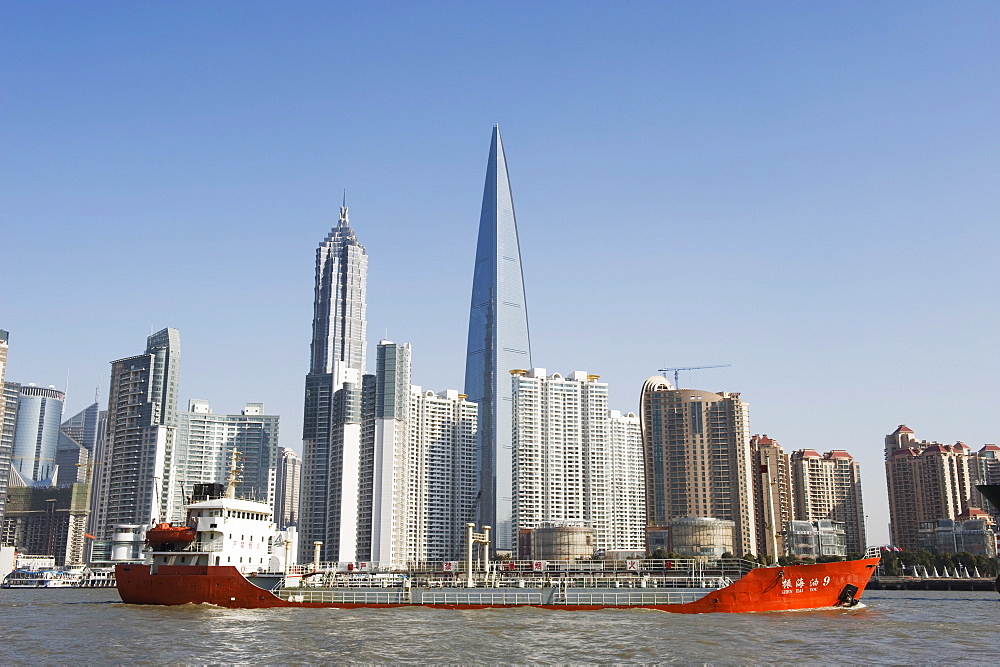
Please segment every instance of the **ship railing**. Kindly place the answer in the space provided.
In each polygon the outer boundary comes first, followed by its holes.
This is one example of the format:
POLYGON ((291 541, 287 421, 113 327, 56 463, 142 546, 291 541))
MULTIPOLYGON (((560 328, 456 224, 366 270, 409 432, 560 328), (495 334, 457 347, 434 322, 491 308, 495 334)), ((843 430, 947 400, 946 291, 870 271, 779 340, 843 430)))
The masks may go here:
MULTIPOLYGON (((477 588, 496 588, 512 591, 545 589, 554 587, 596 589, 610 592, 649 589, 717 589, 733 584, 733 579, 724 576, 712 575, 708 576, 669 576, 628 578, 583 576, 561 577, 528 577, 520 578, 484 579, 475 582, 477 588)), ((411 579, 394 575, 377 575, 371 576, 359 575, 327 574, 306 578, 294 586, 295 590, 340 590, 363 589, 406 590, 413 588, 428 590, 468 589, 467 579, 455 579, 416 577, 411 579)), ((282 580, 275 588, 285 588, 287 580, 282 580)))
MULTIPOLYGON (((343 564, 336 562, 327 562, 313 563, 309 563, 292 565, 288 565, 284 572, 288 575, 301 575, 310 574, 318 572, 338 572, 346 569, 343 564)), ((359 570, 360 571, 368 571, 366 570, 359 570)))
POLYGON ((872 547, 868 547, 865 552, 864 557, 865 559, 878 558, 881 556, 881 548, 877 546, 872 547))
MULTIPOLYGON (((477 562, 473 567, 474 573, 495 572, 505 576, 514 576, 524 573, 592 573, 611 572, 638 575, 654 572, 687 572, 713 574, 738 578, 760 565, 751 561, 736 558, 716 559, 693 559, 588 560, 563 561, 559 560, 538 561, 516 560, 491 561, 485 564, 477 562)), ((464 573, 466 569, 464 561, 412 561, 407 564, 408 571, 415 573, 453 574, 464 573)))
MULTIPOLYGON (((477 587, 491 587, 511 589, 528 588, 545 588, 555 586, 566 588, 582 588, 608 590, 663 589, 681 589, 696 588, 715 589, 724 587, 734 582, 729 577, 715 576, 638 577, 633 578, 572 576, 561 578, 530 578, 489 580, 477 582, 477 587)), ((466 581, 438 580, 427 581, 415 580, 413 585, 431 588, 466 588, 466 581)))
POLYGON ((400 590, 371 591, 353 591, 342 589, 305 589, 294 588, 275 591, 279 598, 300 602, 313 603, 372 604, 395 604, 400 605, 411 603, 400 590))
POLYGON ((210 553, 223 551, 225 547, 225 543, 221 541, 217 542, 192 542, 179 552, 210 553))
POLYGON ((575 591, 567 591, 560 600, 553 602, 557 604, 599 606, 643 606, 685 604, 693 602, 703 597, 714 589, 706 588, 701 590, 695 589, 635 592, 575 591))
POLYGON ((571 588, 550 587, 541 589, 518 590, 474 589, 449 589, 415 592, 397 590, 289 589, 277 591, 280 598, 297 602, 329 604, 456 605, 513 606, 518 605, 587 606, 606 606, 629 607, 682 604, 694 602, 711 592, 712 588, 675 590, 575 590, 571 588))
POLYGON ((409 580, 400 575, 385 575, 377 574, 373 575, 359 574, 323 573, 308 577, 302 577, 299 587, 304 589, 315 588, 401 588, 409 586, 409 580))

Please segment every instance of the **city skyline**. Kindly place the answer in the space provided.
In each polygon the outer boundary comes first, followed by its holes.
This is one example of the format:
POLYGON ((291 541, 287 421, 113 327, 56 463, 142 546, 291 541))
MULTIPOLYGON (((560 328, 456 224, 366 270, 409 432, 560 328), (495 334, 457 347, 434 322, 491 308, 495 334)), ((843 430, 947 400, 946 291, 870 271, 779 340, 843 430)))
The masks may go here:
POLYGON ((313 6, 297 17, 248 4, 240 14, 176 6, 149 12, 53 3, 6 5, 0 50, 19 65, 0 74, 10 95, 3 127, 4 238, 9 280, 0 299, 0 326, 11 332, 6 380, 66 390, 68 415, 90 405, 96 384, 104 401, 110 363, 143 337, 169 325, 185 333, 185 366, 179 400, 208 396, 222 413, 236 412, 250 395, 283 417, 282 444, 298 451, 312 248, 328 228, 345 186, 371 257, 369 344, 382 335, 414 345, 413 381, 434 388, 461 386, 475 217, 481 206, 483 134, 500 122, 515 170, 525 278, 532 307, 533 364, 565 371, 588 369, 608 381, 616 408, 637 411, 641 382, 659 367, 732 363, 732 368, 684 372, 680 385, 710 391, 738 391, 752 407, 751 430, 778 438, 788 449, 849 450, 862 465, 870 541, 887 542, 888 509, 882 463, 884 434, 904 422, 932 440, 980 446, 1000 439, 992 422, 962 394, 988 392, 999 369, 989 334, 998 322, 988 271, 995 246, 998 92, 989 84, 999 8, 983 3, 842 8, 830 5, 676 7, 644 2, 616 9, 519 6, 487 23, 475 7, 402 8, 390 18, 361 7, 346 15, 313 6), (480 46, 495 29, 508 33, 512 60, 480 46), (331 60, 323 37, 336 24, 344 48, 331 60))

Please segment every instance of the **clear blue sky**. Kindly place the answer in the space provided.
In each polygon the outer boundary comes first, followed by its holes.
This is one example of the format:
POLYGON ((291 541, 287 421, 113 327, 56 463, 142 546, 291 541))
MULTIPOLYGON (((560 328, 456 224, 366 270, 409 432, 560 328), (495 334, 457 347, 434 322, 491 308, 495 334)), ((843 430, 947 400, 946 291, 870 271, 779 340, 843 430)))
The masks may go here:
POLYGON ((4 2, 0 8, 0 327, 12 332, 7 379, 63 387, 69 374, 68 415, 88 405, 99 382, 105 405, 110 361, 142 352, 150 330, 177 326, 182 336, 181 399, 207 398, 216 412, 237 412, 246 401, 261 401, 282 419, 282 444, 299 451, 303 385, 308 363, 315 247, 332 225, 345 187, 353 225, 369 254, 369 337, 372 347, 382 336, 414 345, 414 381, 429 389, 461 388, 474 247, 491 127, 499 122, 506 147, 523 252, 534 364, 551 372, 590 371, 609 381, 613 407, 635 411, 642 381, 662 366, 734 365, 682 375, 682 386, 740 392, 751 405, 751 432, 768 433, 788 450, 844 448, 862 462, 870 537, 887 540, 882 438, 904 422, 921 437, 980 446, 1000 440, 993 400, 1000 371, 995 267, 1000 235, 1000 2, 186 2, 4 2))

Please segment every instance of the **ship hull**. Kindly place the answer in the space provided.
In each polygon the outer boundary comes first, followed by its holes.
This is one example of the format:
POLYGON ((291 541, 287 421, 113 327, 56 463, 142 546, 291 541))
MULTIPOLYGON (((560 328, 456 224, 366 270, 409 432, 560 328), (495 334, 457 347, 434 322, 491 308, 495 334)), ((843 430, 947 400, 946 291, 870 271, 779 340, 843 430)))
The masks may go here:
POLYGON ((292 592, 293 599, 285 599, 248 581, 236 568, 229 566, 159 566, 154 573, 149 565, 121 564, 116 567, 117 588, 124 603, 161 605, 208 604, 232 608, 304 607, 313 608, 370 608, 424 606, 448 609, 476 609, 521 606, 573 611, 631 608, 651 609, 674 613, 733 613, 817 609, 845 606, 845 590, 855 601, 861 596, 880 559, 873 558, 854 561, 755 569, 730 585, 710 591, 693 601, 674 604, 643 603, 639 592, 633 598, 617 589, 587 589, 589 593, 581 596, 578 589, 547 588, 534 590, 537 596, 534 601, 517 602, 516 588, 495 589, 500 602, 482 603, 491 596, 486 588, 449 589, 446 596, 438 589, 384 589, 380 597, 373 588, 370 593, 378 602, 339 601, 334 599, 339 589, 304 589, 292 592), (612 600, 622 596, 630 600, 627 604, 606 603, 578 604, 573 600, 596 597, 612 600), (306 599, 320 597, 325 590, 331 600, 318 601, 306 599))

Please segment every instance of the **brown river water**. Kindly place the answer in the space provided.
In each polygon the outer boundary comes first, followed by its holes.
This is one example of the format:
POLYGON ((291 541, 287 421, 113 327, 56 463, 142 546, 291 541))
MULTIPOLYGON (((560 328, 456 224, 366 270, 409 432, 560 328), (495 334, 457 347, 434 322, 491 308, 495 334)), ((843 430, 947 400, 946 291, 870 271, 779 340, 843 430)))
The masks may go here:
POLYGON ((457 611, 417 608, 347 610, 317 609, 230 610, 203 605, 172 607, 122 605, 115 589, 0 590, 0 664, 269 663, 463 663, 517 664, 588 663, 613 664, 658 663, 927 663, 1000 664, 1000 594, 982 592, 870 591, 864 595, 864 607, 840 611, 686 615, 640 610, 576 612, 521 608, 457 611))

